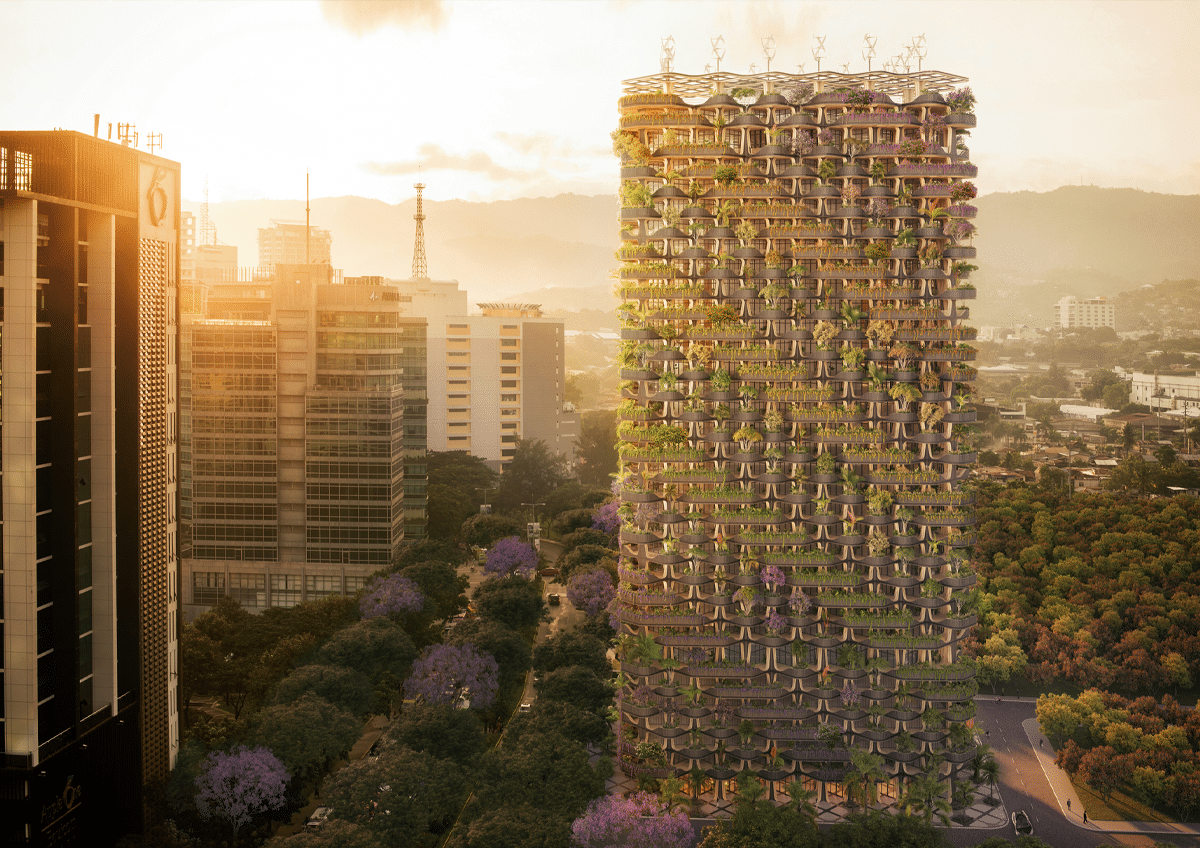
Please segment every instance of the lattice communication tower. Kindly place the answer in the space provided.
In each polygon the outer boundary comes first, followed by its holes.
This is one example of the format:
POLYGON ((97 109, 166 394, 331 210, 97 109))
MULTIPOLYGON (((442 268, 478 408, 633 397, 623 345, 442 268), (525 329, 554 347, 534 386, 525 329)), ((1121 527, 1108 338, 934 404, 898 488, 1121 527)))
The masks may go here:
POLYGON ((416 223, 415 230, 415 242, 413 258, 412 273, 412 278, 428 278, 428 273, 424 240, 423 223, 426 217, 423 213, 423 205, 422 192, 425 187, 423 183, 418 183, 413 185, 417 192, 417 210, 413 217, 416 223))

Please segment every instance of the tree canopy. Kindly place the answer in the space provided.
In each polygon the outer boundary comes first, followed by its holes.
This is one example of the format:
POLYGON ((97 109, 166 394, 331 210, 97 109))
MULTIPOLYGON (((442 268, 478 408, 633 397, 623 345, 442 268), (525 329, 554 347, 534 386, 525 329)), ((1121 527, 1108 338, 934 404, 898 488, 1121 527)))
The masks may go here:
POLYGON ((528 509, 524 504, 545 502, 550 494, 569 480, 567 459, 549 449, 545 442, 539 439, 518 439, 513 454, 499 482, 496 503, 501 512, 519 514, 528 509))

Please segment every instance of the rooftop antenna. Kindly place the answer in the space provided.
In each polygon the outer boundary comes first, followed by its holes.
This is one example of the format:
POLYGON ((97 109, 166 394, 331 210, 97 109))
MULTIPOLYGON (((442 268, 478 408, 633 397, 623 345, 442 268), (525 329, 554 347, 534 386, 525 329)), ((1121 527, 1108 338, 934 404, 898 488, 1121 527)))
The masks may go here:
POLYGON ((672 35, 661 39, 660 62, 660 68, 663 73, 669 73, 672 71, 675 52, 675 41, 672 35))
POLYGON ((156 149, 162 147, 162 133, 149 132, 148 135, 148 145, 151 154, 154 154, 156 149))
POLYGON ((724 58, 725 52, 725 45, 723 35, 710 39, 712 47, 712 54, 716 61, 716 72, 720 73, 720 61, 724 58))
POLYGON ((202 206, 199 236, 196 244, 213 245, 217 244, 216 233, 216 229, 210 218, 209 211, 209 198, 208 179, 206 176, 204 188, 204 201, 202 206))
POLYGON ((130 123, 122 123, 118 122, 118 137, 123 146, 128 146, 132 143, 134 147, 138 147, 138 134, 135 132, 136 126, 130 123))
POLYGON ((846 63, 842 63, 843 73, 848 73, 850 63, 848 62, 844 62, 846 63))
POLYGON ((805 63, 798 63, 797 66, 798 70, 800 73, 804 73, 805 63))
POLYGON ((814 40, 818 44, 812 48, 812 54, 817 63, 818 69, 818 73, 820 73, 820 65, 822 60, 826 55, 825 40, 828 36, 814 36, 814 40))
POLYGON ((425 279, 429 277, 427 267, 423 228, 423 222, 426 217, 423 213, 423 203, 422 194, 425 184, 417 182, 414 186, 417 192, 416 203, 416 212, 413 216, 415 223, 415 241, 413 258, 412 273, 413 278, 425 279))

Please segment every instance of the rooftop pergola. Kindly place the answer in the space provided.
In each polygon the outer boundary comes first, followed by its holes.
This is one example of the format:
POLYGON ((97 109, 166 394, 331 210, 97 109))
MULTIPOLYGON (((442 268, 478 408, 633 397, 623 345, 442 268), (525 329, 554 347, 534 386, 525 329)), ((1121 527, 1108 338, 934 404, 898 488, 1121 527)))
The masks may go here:
POLYGON ((626 95, 670 92, 686 100, 695 99, 702 102, 715 91, 727 92, 742 87, 775 92, 800 84, 809 83, 817 90, 845 87, 866 88, 903 99, 912 91, 942 90, 965 84, 969 78, 934 70, 905 73, 878 70, 858 73, 842 73, 830 71, 797 74, 775 71, 751 74, 740 74, 724 71, 693 75, 671 72, 660 73, 626 80, 622 82, 622 93, 626 95))

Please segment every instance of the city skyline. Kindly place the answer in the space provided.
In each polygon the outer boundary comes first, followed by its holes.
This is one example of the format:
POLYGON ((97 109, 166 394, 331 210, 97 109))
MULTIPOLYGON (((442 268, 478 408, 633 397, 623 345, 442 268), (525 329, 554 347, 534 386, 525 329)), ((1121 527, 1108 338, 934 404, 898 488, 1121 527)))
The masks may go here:
POLYGON ((1199 127, 1196 70, 1185 59, 1195 49, 1200 18, 1192 4, 1167 2, 1039 4, 1018 15, 1012 2, 982 2, 954 8, 942 3, 815 3, 422 3, 5 3, 0 18, 18 48, 0 57, 0 87, 10 126, 34 129, 49 126, 92 133, 93 115, 99 112, 101 138, 119 123, 134 123, 144 151, 148 132, 162 133, 162 154, 184 163, 183 198, 202 201, 207 183, 211 200, 300 197, 304 171, 311 172, 314 196, 354 194, 397 202, 411 197, 417 177, 429 184, 427 198, 485 201, 518 197, 612 193, 618 179, 617 164, 607 145, 620 80, 658 72, 662 38, 674 37, 676 72, 700 75, 713 64, 711 38, 724 37, 723 71, 764 70, 762 39, 775 38, 774 70, 814 72, 814 35, 826 39, 822 70, 864 71, 863 34, 876 38, 876 71, 921 34, 927 39, 923 69, 957 69, 965 75, 993 121, 971 153, 990 176, 983 193, 1049 189, 1078 182, 1172 193, 1200 193, 1200 159, 1186 152, 1199 127), (43 61, 95 52, 97 43, 112 58, 83 79, 70 60, 43 61), (1073 134, 1049 139, 1030 127, 1072 126, 1073 134), (1063 97, 1028 98, 1030 87, 1061 88, 1063 97), (531 92, 554 109, 527 108, 531 92), (141 59, 149 54, 175 57, 176 65, 141 59), (1139 102, 1137 121, 1129 120, 1130 100, 1139 102))

